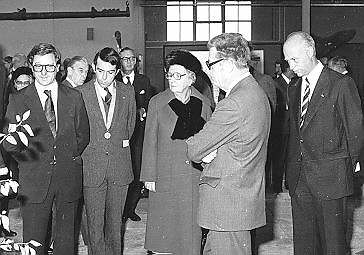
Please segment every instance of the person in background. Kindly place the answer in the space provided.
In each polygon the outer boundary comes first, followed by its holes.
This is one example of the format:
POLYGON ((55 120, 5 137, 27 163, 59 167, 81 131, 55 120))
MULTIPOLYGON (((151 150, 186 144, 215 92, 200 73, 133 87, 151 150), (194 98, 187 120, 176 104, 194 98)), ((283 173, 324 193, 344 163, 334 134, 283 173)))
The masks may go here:
POLYGON ((129 144, 134 130, 136 114, 135 96, 133 87, 117 82, 115 78, 121 67, 120 56, 114 49, 107 47, 97 52, 94 58, 93 65, 95 72, 95 79, 79 87, 84 99, 90 123, 90 143, 83 154, 83 187, 89 237, 88 251, 90 255, 100 255, 123 254, 123 239, 122 218, 128 187, 133 179, 131 156, 129 144))
POLYGON ((128 218, 134 221, 140 221, 141 219, 135 212, 136 207, 141 196, 141 191, 144 185, 140 180, 140 176, 142 156, 144 134, 148 105, 151 95, 151 90, 150 81, 148 77, 144 75, 136 73, 135 70, 137 60, 134 49, 127 47, 121 49, 120 53, 121 61, 121 70, 122 82, 128 86, 133 86, 135 93, 136 109, 137 113, 135 127, 130 143, 132 161, 132 165, 134 178, 133 182, 129 184, 128 192, 123 215, 123 221, 125 222, 128 218))
POLYGON ((363 118, 360 99, 355 83, 349 76, 340 74, 324 66, 316 57, 315 40, 306 32, 299 31, 289 34, 283 46, 284 56, 290 67, 300 79, 289 91, 290 109, 289 124, 290 132, 288 146, 287 169, 287 178, 292 207, 294 255, 319 254, 341 255, 350 253, 350 248, 346 237, 347 229, 347 205, 348 197, 354 192, 353 174, 356 169, 360 151, 363 143, 363 118))
POLYGON ((216 104, 216 108, 210 119, 201 131, 187 139, 187 155, 190 160, 198 163, 203 162, 207 164, 203 170, 199 182, 199 190, 200 198, 198 210, 198 220, 200 226, 209 230, 203 254, 251 255, 251 245, 250 230, 263 226, 266 222, 265 209, 265 175, 264 171, 270 126, 270 105, 266 94, 249 72, 248 62, 250 58, 250 50, 247 42, 241 34, 235 33, 224 33, 213 38, 208 42, 209 58, 207 65, 210 70, 211 82, 226 92, 226 97, 216 104))
POLYGON ((201 244, 201 230, 197 223, 198 193, 198 183, 202 168, 189 160, 186 155, 186 145, 185 140, 198 132, 209 118, 211 113, 209 100, 196 90, 192 85, 196 79, 196 75, 201 69, 201 65, 198 59, 189 52, 181 50, 169 52, 164 61, 164 65, 169 88, 153 97, 149 104, 144 141, 141 180, 145 182, 145 186, 149 191, 149 202, 147 224, 145 240, 145 248, 153 252, 180 255, 199 255, 201 244))
POLYGON ((65 70, 67 70, 65 79, 63 82, 64 85, 75 88, 84 84, 88 71, 88 63, 86 58, 82 56, 74 56, 68 61, 66 67, 65 65, 65 70))
POLYGON ((9 85, 12 87, 8 88, 12 91, 17 91, 22 89, 28 86, 33 83, 33 74, 31 68, 22 66, 18 68, 13 72, 11 81, 9 85))
POLYGON ((342 57, 336 56, 331 58, 330 58, 327 64, 328 67, 333 70, 340 73, 345 75, 348 74, 348 61, 344 58, 342 57))
MULTIPOLYGON (((278 194, 283 191, 283 176, 285 175, 287 150, 289 131, 289 99, 288 92, 291 85, 292 84, 297 81, 295 74, 290 68, 288 62, 283 59, 280 63, 281 68, 283 72, 278 76, 275 80, 277 99, 277 103, 276 112, 274 116, 273 116, 271 132, 272 136, 271 138, 272 142, 272 188, 274 193, 278 194)), ((288 188, 286 181, 285 183, 285 188, 288 188)))

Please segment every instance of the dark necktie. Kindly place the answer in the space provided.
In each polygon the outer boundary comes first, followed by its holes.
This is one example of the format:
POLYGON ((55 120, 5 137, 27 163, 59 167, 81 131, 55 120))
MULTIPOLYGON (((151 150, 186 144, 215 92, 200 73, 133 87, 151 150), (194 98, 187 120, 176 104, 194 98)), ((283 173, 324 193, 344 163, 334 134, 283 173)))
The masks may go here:
POLYGON ((300 127, 301 129, 302 127, 304 122, 305 116, 307 112, 309 102, 309 98, 310 92, 309 82, 306 76, 305 83, 306 85, 302 102, 301 109, 300 127))
POLYGON ((127 85, 131 85, 130 77, 128 76, 126 76, 127 81, 127 85))
POLYGON ((51 90, 44 90, 44 92, 47 96, 47 98, 45 102, 44 110, 45 114, 47 120, 53 136, 55 139, 56 135, 56 117, 55 113, 54 106, 51 95, 51 90))
POLYGON ((108 87, 104 88, 104 89, 106 92, 107 93, 104 99, 104 103, 106 116, 107 117, 111 101, 112 96, 109 90, 108 91, 108 87))

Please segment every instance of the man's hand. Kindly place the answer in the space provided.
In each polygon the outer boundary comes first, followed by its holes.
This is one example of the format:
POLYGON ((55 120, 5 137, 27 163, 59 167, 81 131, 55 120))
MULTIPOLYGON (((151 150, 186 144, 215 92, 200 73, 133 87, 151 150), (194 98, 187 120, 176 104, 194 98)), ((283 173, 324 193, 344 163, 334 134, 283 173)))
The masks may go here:
POLYGON ((155 186, 155 182, 145 182, 144 187, 145 185, 145 188, 153 192, 156 192, 155 186))
POLYGON ((202 159, 203 164, 204 163, 208 163, 207 164, 211 162, 212 162, 212 161, 217 155, 217 150, 215 150, 213 151, 202 159))

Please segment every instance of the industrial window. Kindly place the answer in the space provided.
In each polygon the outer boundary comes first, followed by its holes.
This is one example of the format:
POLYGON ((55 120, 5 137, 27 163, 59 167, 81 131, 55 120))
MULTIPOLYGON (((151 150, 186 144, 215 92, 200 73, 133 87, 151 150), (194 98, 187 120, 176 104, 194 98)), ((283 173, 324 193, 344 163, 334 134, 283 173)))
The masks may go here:
POLYGON ((196 0, 192 1, 167 1, 167 41, 206 41, 215 36, 224 32, 237 32, 242 34, 247 40, 251 40, 251 1, 205 1, 196 0))

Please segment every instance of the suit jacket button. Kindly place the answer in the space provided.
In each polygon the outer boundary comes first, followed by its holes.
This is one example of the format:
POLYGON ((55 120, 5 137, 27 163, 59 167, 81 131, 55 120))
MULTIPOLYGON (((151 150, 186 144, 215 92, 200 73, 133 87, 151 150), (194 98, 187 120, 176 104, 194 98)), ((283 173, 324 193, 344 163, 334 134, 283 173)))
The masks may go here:
POLYGON ((107 152, 104 154, 109 155, 109 153, 107 152))

